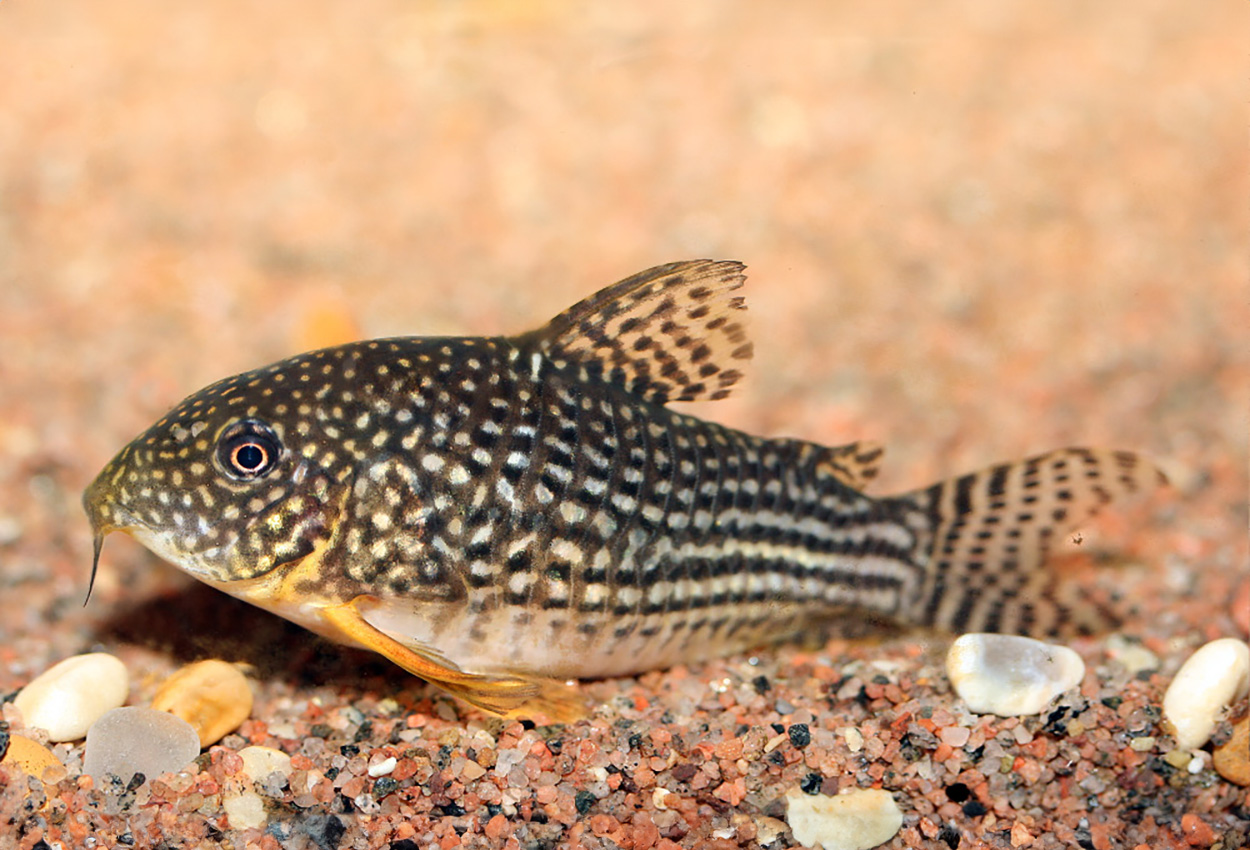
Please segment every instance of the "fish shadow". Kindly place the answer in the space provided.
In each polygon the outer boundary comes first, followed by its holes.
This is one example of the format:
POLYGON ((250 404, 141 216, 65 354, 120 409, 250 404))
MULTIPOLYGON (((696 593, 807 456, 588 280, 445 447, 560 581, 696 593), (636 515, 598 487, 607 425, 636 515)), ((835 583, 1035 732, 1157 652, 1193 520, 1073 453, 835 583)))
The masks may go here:
POLYGON ((413 681, 411 677, 374 653, 332 643, 288 621, 201 584, 195 583, 116 608, 97 628, 100 637, 145 647, 186 664, 210 657, 250 666, 258 677, 284 679, 296 686, 322 685, 352 690, 396 691, 413 681))

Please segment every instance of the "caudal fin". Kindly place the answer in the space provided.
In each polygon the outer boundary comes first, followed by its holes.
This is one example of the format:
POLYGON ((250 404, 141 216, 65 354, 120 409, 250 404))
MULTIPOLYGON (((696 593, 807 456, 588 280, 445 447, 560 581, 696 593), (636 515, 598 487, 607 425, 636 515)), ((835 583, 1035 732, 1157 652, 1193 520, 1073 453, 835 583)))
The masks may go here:
POLYGON ((903 496, 929 514, 933 531, 931 554, 924 586, 911 613, 913 621, 951 631, 983 631, 1046 635, 1095 632, 1112 626, 1116 617, 1041 566, 1055 538, 1093 516, 1102 506, 1124 496, 1150 490, 1166 482, 1162 473, 1147 461, 1129 452, 1068 448, 969 474, 903 496))

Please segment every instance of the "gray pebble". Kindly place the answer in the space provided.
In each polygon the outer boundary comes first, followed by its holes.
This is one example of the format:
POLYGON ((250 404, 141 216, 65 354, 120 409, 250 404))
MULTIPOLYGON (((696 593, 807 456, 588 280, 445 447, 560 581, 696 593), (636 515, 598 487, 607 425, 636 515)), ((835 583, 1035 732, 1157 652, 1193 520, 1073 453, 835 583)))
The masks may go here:
POLYGON ((199 737, 195 729, 185 721, 169 713, 141 707, 122 707, 106 712, 87 731, 83 771, 101 784, 111 775, 119 777, 124 785, 140 772, 149 780, 161 774, 179 771, 191 764, 200 753, 199 737))

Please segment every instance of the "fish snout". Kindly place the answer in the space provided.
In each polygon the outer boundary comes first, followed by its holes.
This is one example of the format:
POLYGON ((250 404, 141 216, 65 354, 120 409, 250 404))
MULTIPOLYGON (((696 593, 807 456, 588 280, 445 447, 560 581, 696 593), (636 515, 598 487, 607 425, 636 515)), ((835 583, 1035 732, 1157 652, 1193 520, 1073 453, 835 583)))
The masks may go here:
POLYGON ((101 539, 112 531, 129 529, 138 524, 137 520, 130 510, 120 501, 114 482, 118 477, 115 465, 110 463, 84 491, 82 502, 96 539, 101 539))

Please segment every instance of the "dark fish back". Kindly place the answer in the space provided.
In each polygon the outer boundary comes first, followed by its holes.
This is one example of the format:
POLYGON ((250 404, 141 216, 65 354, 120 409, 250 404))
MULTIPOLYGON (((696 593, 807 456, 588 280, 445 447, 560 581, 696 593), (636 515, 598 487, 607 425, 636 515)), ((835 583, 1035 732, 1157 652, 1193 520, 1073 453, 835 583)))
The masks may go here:
MULTIPOLYGON (((551 363, 524 341, 439 340, 440 386, 409 393, 407 404, 427 399, 407 430, 389 435, 387 464, 408 470, 408 494, 390 500, 398 511, 420 502, 415 523, 386 522, 393 553, 404 534, 420 537, 421 564, 347 557, 366 566, 350 574, 358 582, 384 582, 393 594, 417 593, 465 606, 481 625, 501 617, 530 630, 526 637, 588 647, 610 641, 677 658, 688 656, 692 642, 717 647, 746 645, 802 625, 808 615, 858 607, 896 616, 912 599, 922 578, 928 519, 920 510, 865 496, 844 484, 841 460, 854 458, 858 446, 832 450, 802 441, 762 439, 679 413, 551 363)), ((368 513, 389 499, 366 498, 357 501, 362 526, 377 526, 368 513)), ((377 554, 379 534, 365 532, 356 551, 377 554)), ((447 618, 446 629, 464 628, 463 616, 447 618)), ((479 627, 481 641, 497 639, 492 629, 479 627)))

